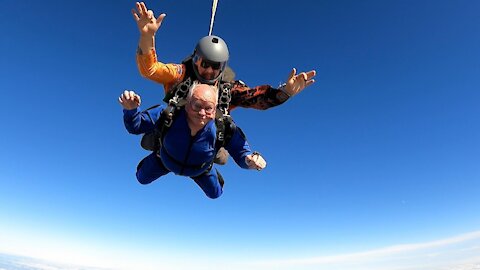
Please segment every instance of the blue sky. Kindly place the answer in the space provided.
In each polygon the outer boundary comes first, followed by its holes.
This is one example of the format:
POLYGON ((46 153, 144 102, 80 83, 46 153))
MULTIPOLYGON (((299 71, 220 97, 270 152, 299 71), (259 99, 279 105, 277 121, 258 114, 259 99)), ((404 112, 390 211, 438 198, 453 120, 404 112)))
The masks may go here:
MULTIPOLYGON (((232 69, 250 86, 283 83, 292 67, 302 71, 317 69, 316 83, 281 106, 265 111, 238 109, 232 115, 246 133, 251 145, 265 156, 269 166, 262 172, 242 170, 232 160, 220 169, 226 180, 225 192, 220 199, 210 200, 188 179, 172 175, 145 187, 137 183, 134 174, 137 163, 148 153, 139 147, 139 137, 127 134, 123 126, 121 108, 116 99, 124 89, 133 89, 142 96, 143 109, 161 102, 163 87, 141 77, 136 69, 135 54, 139 33, 130 13, 135 1, 2 1, 0 49, 0 90, 5 99, 0 109, 3 124, 0 157, 0 251, 24 255, 66 260, 118 268, 143 263, 144 268, 189 269, 190 264, 202 270, 226 265, 233 269, 237 262, 254 263, 257 270, 281 265, 285 269, 317 269, 322 265, 318 258, 341 258, 346 264, 353 254, 417 245, 430 250, 426 243, 444 243, 435 247, 476 250, 480 244, 480 195, 480 142, 479 106, 480 94, 480 1, 295 1, 294 5, 276 1, 219 1, 213 33, 224 38, 229 45, 232 69)), ((179 62, 191 52, 197 40, 208 33, 211 1, 170 0, 145 2, 155 13, 166 12, 167 16, 156 38, 159 59, 165 62, 179 62)), ((425 264, 423 253, 408 249, 409 255, 420 258, 417 266, 425 264)), ((449 258, 453 265, 480 257, 449 258)), ((393 264, 389 258, 383 258, 382 270, 393 264)), ((374 269, 366 262, 358 262, 359 267, 374 269)), ((354 269, 340 264, 329 269, 354 269)))

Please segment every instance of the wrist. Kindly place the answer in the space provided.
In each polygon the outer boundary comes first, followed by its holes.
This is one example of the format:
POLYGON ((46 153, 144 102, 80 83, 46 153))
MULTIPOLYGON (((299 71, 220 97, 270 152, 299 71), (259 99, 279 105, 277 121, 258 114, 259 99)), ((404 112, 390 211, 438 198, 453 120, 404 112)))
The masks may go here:
POLYGON ((143 38, 153 38, 155 36, 156 32, 140 32, 140 37, 143 38))
POLYGON ((280 85, 278 89, 283 93, 290 98, 292 95, 287 91, 286 87, 286 83, 284 83, 280 85))
POLYGON ((276 94, 278 100, 283 103, 284 102, 290 98, 291 96, 286 90, 286 85, 285 83, 281 85, 278 88, 279 92, 278 90, 277 96, 276 94))
POLYGON ((155 48, 155 40, 154 36, 149 37, 141 35, 138 46, 137 52, 139 55, 148 54, 149 54, 151 50, 155 48))
POLYGON ((140 35, 140 40, 139 42, 144 44, 147 45, 154 45, 155 39, 155 34, 148 33, 144 33, 140 35))

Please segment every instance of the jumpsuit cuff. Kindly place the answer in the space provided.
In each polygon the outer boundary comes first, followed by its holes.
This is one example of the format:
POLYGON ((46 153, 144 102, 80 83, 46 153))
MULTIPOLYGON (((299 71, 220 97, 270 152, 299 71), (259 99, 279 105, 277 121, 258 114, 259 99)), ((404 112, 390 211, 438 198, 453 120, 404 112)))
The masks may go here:
POLYGON ((242 156, 241 160, 241 164, 239 164, 241 168, 245 169, 249 169, 249 167, 246 161, 246 158, 247 156, 252 154, 254 152, 248 151, 250 152, 245 152, 242 156))
POLYGON ((139 108, 136 108, 131 110, 123 109, 123 111, 124 115, 128 117, 131 117, 135 115, 139 110, 139 108))

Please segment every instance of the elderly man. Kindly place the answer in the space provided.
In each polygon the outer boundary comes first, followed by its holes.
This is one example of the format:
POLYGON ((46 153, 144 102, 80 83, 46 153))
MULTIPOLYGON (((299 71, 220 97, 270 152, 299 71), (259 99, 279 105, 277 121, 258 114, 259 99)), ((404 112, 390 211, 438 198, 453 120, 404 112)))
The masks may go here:
MULTIPOLYGON (((153 152, 142 160, 138 165, 136 175, 139 182, 143 184, 148 184, 170 172, 192 178, 210 199, 217 198, 223 193, 223 179, 216 169, 212 169, 216 150, 217 128, 214 122, 218 97, 218 92, 215 86, 193 83, 187 96, 187 104, 175 113, 172 124, 162 136, 159 150, 153 152)), ((124 124, 129 133, 140 134, 154 131, 160 124, 159 119, 166 106, 160 106, 144 111, 140 111, 141 97, 132 91, 124 91, 118 99, 124 110, 124 124)), ((266 163, 262 156, 252 151, 242 131, 237 127, 224 147, 240 167, 247 169, 255 169, 260 170, 266 167, 266 163)))

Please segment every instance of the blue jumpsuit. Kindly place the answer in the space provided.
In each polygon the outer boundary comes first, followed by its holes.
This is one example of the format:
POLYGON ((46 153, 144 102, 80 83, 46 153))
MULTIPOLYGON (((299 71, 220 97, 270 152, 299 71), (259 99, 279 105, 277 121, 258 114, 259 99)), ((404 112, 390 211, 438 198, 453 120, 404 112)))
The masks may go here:
MULTIPOLYGON (((209 198, 218 198, 223 192, 222 187, 219 182, 218 171, 212 169, 213 161, 215 156, 216 128, 215 121, 209 121, 195 136, 191 136, 190 129, 187 122, 186 111, 182 108, 178 113, 171 126, 166 133, 163 140, 162 146, 158 152, 153 152, 142 160, 137 167, 136 177, 141 184, 149 184, 167 173, 172 172, 176 174, 190 177, 196 182, 209 198)), ((124 123, 128 132, 134 134, 140 134, 152 132, 155 128, 156 123, 166 105, 162 105, 141 112, 139 108, 131 110, 123 110, 124 116, 124 123)), ((245 161, 245 157, 252 153, 248 143, 239 128, 237 128, 225 148, 240 167, 248 169, 248 166, 245 161)))

